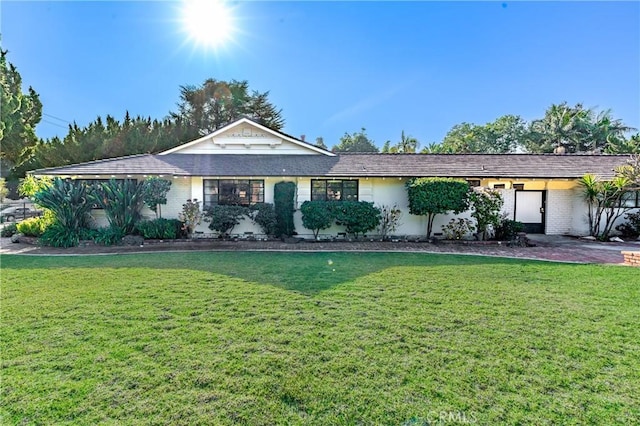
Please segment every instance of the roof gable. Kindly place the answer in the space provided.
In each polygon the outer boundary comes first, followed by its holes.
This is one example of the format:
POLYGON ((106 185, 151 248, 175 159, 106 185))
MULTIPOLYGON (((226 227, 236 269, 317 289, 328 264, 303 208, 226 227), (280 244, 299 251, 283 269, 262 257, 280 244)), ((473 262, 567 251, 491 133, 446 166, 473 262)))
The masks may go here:
POLYGON ((208 135, 163 152, 158 155, 177 154, 256 154, 267 155, 271 154, 282 155, 317 155, 336 156, 331 152, 262 125, 248 118, 242 118, 219 129, 208 135))

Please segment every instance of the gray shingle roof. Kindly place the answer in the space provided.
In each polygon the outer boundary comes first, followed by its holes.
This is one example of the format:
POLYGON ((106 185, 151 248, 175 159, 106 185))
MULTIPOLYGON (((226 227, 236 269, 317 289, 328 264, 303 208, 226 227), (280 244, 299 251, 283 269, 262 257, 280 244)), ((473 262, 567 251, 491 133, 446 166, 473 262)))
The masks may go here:
POLYGON ((343 154, 333 157, 318 155, 177 154, 162 155, 145 154, 90 162, 54 168, 35 170, 33 174, 67 176, 82 175, 86 177, 93 175, 143 175, 214 176, 290 176, 313 177, 399 177, 432 176, 474 178, 577 178, 587 173, 593 173, 605 178, 613 176, 613 168, 625 163, 629 157, 624 155, 478 154, 343 154))

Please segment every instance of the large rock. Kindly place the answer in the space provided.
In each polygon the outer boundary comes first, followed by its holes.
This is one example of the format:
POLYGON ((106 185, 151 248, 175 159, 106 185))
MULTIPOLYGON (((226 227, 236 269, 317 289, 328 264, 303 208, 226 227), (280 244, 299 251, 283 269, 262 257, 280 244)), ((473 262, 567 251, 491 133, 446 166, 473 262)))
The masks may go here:
POLYGON ((142 236, 134 235, 127 235, 122 238, 122 243, 123 245, 132 246, 142 246, 144 243, 144 239, 142 236))

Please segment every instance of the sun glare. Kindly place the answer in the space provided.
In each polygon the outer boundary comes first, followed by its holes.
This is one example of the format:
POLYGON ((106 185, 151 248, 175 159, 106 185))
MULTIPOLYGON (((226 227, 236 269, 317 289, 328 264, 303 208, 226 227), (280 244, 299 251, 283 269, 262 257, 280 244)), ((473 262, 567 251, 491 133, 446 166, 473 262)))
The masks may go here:
POLYGON ((221 0, 185 0, 182 9, 182 20, 183 26, 190 38, 199 45, 210 48, 216 48, 231 40, 235 29, 232 14, 230 8, 221 0))

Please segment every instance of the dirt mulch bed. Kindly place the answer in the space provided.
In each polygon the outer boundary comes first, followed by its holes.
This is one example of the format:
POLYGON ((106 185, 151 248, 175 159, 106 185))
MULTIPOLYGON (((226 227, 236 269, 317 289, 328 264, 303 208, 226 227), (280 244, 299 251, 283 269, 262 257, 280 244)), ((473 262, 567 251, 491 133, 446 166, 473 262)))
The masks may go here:
POLYGON ((360 251, 417 252, 478 255, 584 263, 622 264, 624 259, 620 251, 588 248, 581 244, 557 246, 538 243, 537 247, 509 247, 504 243, 493 242, 433 243, 426 242, 334 241, 302 241, 289 243, 280 241, 250 241, 246 240, 228 241, 202 239, 196 240, 164 241, 146 241, 143 245, 129 246, 102 246, 91 243, 83 243, 78 247, 64 249, 21 243, 11 243, 9 238, 1 238, 0 243, 0 254, 50 255, 70 255, 115 254, 182 251, 320 251, 360 251))

